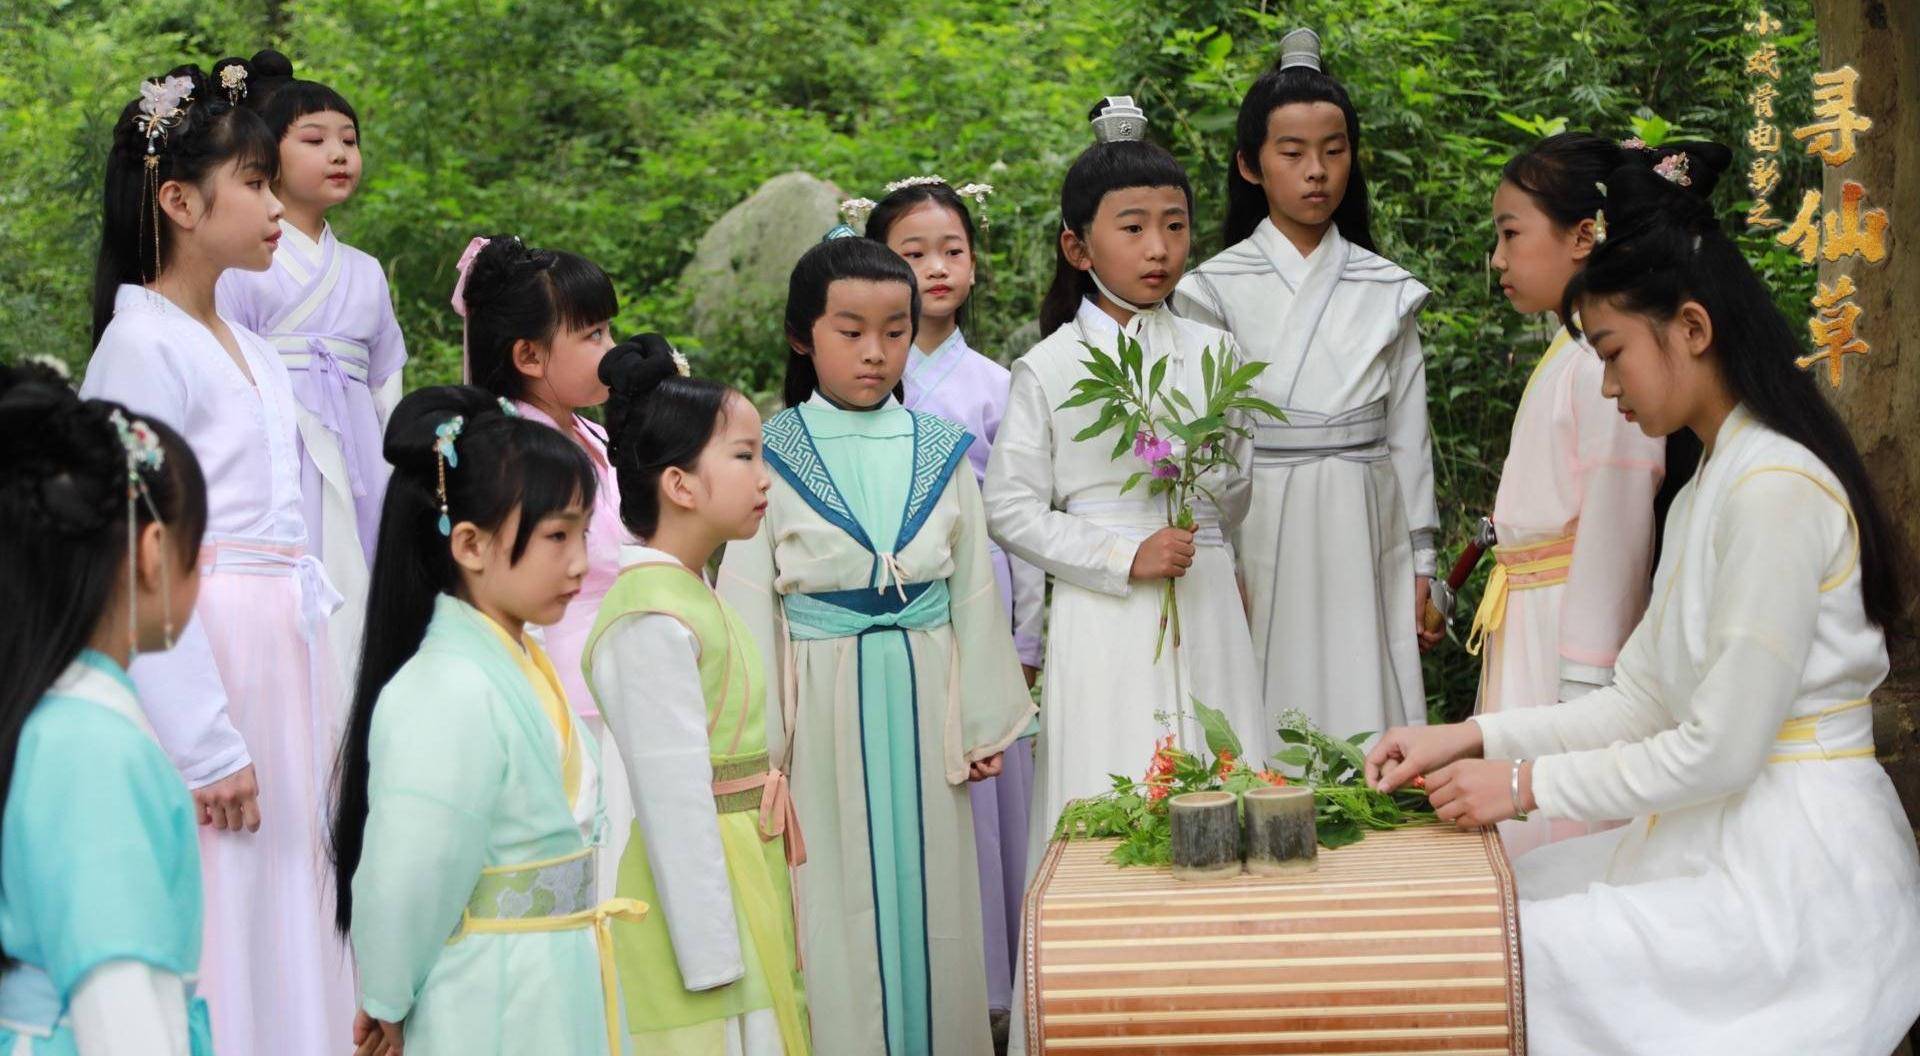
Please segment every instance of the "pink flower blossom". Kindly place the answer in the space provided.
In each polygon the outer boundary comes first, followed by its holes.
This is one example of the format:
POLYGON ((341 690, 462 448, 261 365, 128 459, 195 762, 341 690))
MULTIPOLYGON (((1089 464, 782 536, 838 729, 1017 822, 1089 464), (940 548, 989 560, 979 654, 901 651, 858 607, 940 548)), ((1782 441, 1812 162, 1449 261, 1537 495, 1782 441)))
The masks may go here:
POLYGON ((1136 434, 1133 450, 1134 456, 1149 463, 1156 463, 1171 456, 1173 449, 1171 441, 1159 438, 1150 432, 1143 430, 1136 434))
POLYGON ((1151 474, 1156 479, 1173 479, 1179 476, 1179 467, 1170 462, 1162 461, 1153 464, 1151 474))

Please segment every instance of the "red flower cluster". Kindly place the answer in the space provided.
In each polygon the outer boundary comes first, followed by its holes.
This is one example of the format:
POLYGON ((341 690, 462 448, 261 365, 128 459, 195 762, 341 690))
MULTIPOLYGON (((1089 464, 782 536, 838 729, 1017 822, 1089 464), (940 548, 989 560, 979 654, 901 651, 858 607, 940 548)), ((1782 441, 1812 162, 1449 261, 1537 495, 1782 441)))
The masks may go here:
POLYGON ((1168 734, 1158 742, 1145 778, 1149 802, 1159 802, 1169 794, 1173 783, 1179 749, 1174 747, 1174 737, 1168 734))
POLYGON ((1275 787, 1284 787, 1288 783, 1284 775, 1271 769, 1262 769, 1256 776, 1269 785, 1275 787))

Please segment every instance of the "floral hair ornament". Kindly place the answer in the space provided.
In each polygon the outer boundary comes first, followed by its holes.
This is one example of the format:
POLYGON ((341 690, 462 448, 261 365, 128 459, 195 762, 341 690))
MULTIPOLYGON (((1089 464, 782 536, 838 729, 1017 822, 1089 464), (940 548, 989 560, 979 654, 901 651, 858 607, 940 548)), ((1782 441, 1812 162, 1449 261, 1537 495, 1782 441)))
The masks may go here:
POLYGON ((159 155, 168 134, 184 117, 184 108, 191 102, 194 86, 190 76, 177 75, 143 82, 134 122, 146 141, 145 159, 145 195, 139 223, 152 225, 153 252, 151 273, 142 267, 143 280, 149 282, 157 277, 161 260, 160 236, 161 222, 158 194, 160 188, 159 155))
POLYGON ((523 416, 515 405, 505 397, 497 397, 497 403, 501 412, 506 416, 510 418, 519 418, 523 416))
POLYGON ((1619 145, 1622 149, 1641 150, 1646 150, 1651 149, 1645 141, 1640 137, 1636 135, 1621 141, 1619 145))
MULTIPOLYGON (((137 607, 137 591, 133 586, 138 574, 137 550, 138 540, 137 508, 143 503, 155 522, 162 521, 143 474, 159 472, 165 465, 165 452, 158 435, 147 422, 136 418, 130 420, 118 408, 107 415, 126 457, 127 530, 129 590, 128 595, 128 621, 129 643, 133 652, 138 652, 137 607)), ((167 561, 162 560, 160 565, 165 641, 167 649, 174 643, 167 561)))
POLYGON ((890 182, 884 186, 888 194, 911 187, 922 186, 943 185, 949 182, 937 174, 921 175, 890 182))
POLYGON ((455 444, 464 426, 464 416, 456 415, 436 427, 433 447, 436 455, 437 467, 437 481, 436 494, 440 510, 437 526, 442 537, 450 537, 452 524, 450 520, 446 483, 446 472, 449 467, 457 468, 458 458, 455 444))
POLYGON ((691 377, 691 370, 688 358, 675 347, 669 345, 669 356, 677 374, 681 377, 691 377))
POLYGON ((226 66, 221 71, 219 77, 220 86, 226 95, 230 104, 237 105, 247 96, 248 91, 247 87, 248 71, 244 65, 237 63, 226 66))
MULTIPOLYGON (((1607 238, 1607 224, 1603 209, 1596 209, 1594 220, 1593 237, 1596 246, 1605 242, 1607 238)), ((1602 182, 1596 182, 1595 186, 1604 201, 1608 192, 1606 184, 1602 182)))
POLYGON ((846 199, 839 204, 838 211, 842 221, 841 225, 851 229, 864 227, 869 216, 878 203, 872 199, 862 197, 846 199))
POLYGON ((1690 186, 1692 182, 1689 172, 1689 156, 1683 151, 1663 157, 1654 167, 1654 172, 1676 185, 1684 187, 1690 186))

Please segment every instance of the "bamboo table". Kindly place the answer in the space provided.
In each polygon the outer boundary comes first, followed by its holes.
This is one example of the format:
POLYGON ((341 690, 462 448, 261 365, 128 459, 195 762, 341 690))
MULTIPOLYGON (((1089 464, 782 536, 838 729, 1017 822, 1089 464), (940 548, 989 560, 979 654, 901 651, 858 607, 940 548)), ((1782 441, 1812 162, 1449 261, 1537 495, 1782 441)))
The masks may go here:
POLYGON ((1176 882, 1167 868, 1121 868, 1105 860, 1114 841, 1054 841, 1026 895, 1024 943, 1028 1052, 1035 1054, 1273 1054, 1448 1054, 1452 1056, 1519 1056, 1526 1051, 1517 913, 1511 869, 1495 832, 1463 833, 1443 824, 1370 834, 1358 844, 1320 853, 1317 872, 1295 876, 1234 878, 1215 882, 1176 882))

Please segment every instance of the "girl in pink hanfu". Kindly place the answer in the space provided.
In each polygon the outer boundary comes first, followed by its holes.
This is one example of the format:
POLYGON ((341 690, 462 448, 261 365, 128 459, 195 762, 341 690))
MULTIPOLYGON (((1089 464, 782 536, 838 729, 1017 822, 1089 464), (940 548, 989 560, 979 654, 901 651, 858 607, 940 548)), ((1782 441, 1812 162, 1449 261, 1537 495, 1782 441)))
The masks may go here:
MULTIPOLYGON (((990 189, 976 183, 955 189, 937 177, 918 177, 889 185, 889 194, 871 210, 865 236, 888 245, 914 269, 922 298, 919 327, 903 379, 907 409, 931 413, 963 426, 974 438, 966 453, 977 480, 984 480, 989 455, 1007 406, 1012 377, 1006 368, 970 347, 962 331, 975 278, 975 227, 962 195, 981 200, 990 189)), ((1034 769, 1033 738, 1029 735, 1008 748, 1001 775, 969 785, 980 879, 990 1009, 998 1015, 1012 1010, 1012 974, 1018 945, 1027 866, 1027 844, 1034 769)), ((989 555, 1027 683, 1032 686, 1041 666, 1045 573, 989 541, 989 555)))
POLYGON ((610 393, 597 370, 614 343, 609 334, 619 303, 610 279, 598 265, 573 253, 529 247, 514 236, 473 238, 460 259, 452 307, 465 319, 465 350, 471 382, 513 402, 522 416, 557 429, 584 449, 595 469, 597 485, 587 532, 588 568, 579 592, 560 621, 544 629, 543 643, 559 673, 571 707, 583 718, 600 746, 606 799, 606 830, 597 837, 599 892, 610 898, 615 887, 618 864, 635 817, 624 769, 582 671, 583 652, 601 603, 623 566, 622 547, 637 544, 621 521, 619 484, 607 456, 605 429, 577 412, 605 401, 610 393))
POLYGON ((215 291, 222 313, 271 342, 289 371, 297 404, 302 504, 310 551, 320 557, 345 602, 329 623, 330 645, 343 664, 358 655, 368 576, 389 467, 382 457, 382 437, 388 415, 400 396, 406 349, 393 309, 387 280, 378 260, 338 240, 325 214, 351 197, 361 178, 360 120, 351 103, 327 85, 293 78, 292 64, 277 52, 265 50, 247 65, 250 74, 234 91, 248 107, 260 114, 279 144, 280 164, 273 190, 286 209, 272 268, 259 272, 228 270, 215 291))
POLYGON ((265 271, 281 238, 281 206, 269 188, 279 161, 278 145, 260 116, 231 102, 220 73, 246 64, 228 59, 210 77, 191 65, 146 85, 116 123, 107 163, 102 237, 94 298, 95 349, 81 391, 169 424, 187 440, 205 471, 209 514, 198 562, 203 583, 193 616, 173 651, 139 657, 129 671, 157 737, 193 794, 199 823, 205 913, 199 991, 207 999, 220 1052, 242 1056, 332 1056, 351 1051, 349 1029, 354 1009, 353 966, 329 924, 334 913, 321 836, 339 728, 327 619, 340 600, 308 545, 302 506, 295 397, 287 369, 272 345, 216 310, 215 282, 229 268, 265 271))
MULTIPOLYGON (((1620 415, 1601 391, 1602 363, 1562 326, 1535 367, 1517 410, 1493 514, 1499 541, 1493 555, 1497 563, 1468 639, 1469 652, 1485 652, 1477 713, 1487 714, 1569 700, 1611 683, 1619 650, 1646 606, 1655 547, 1656 496, 1667 469, 1667 443, 1683 459, 1699 450, 1689 441, 1650 437, 1620 415)), ((1522 313, 1561 312, 1563 291, 1595 247, 1602 184, 1616 167, 1645 155, 1589 134, 1565 133, 1544 139, 1509 161, 1493 200, 1496 246, 1491 260, 1510 303, 1522 313)), ((1611 827, 1615 823, 1554 819, 1541 814, 1499 825, 1509 853, 1517 855, 1546 843, 1611 827)), ((1689 463, 1677 466, 1669 488, 1684 482, 1689 463)))

